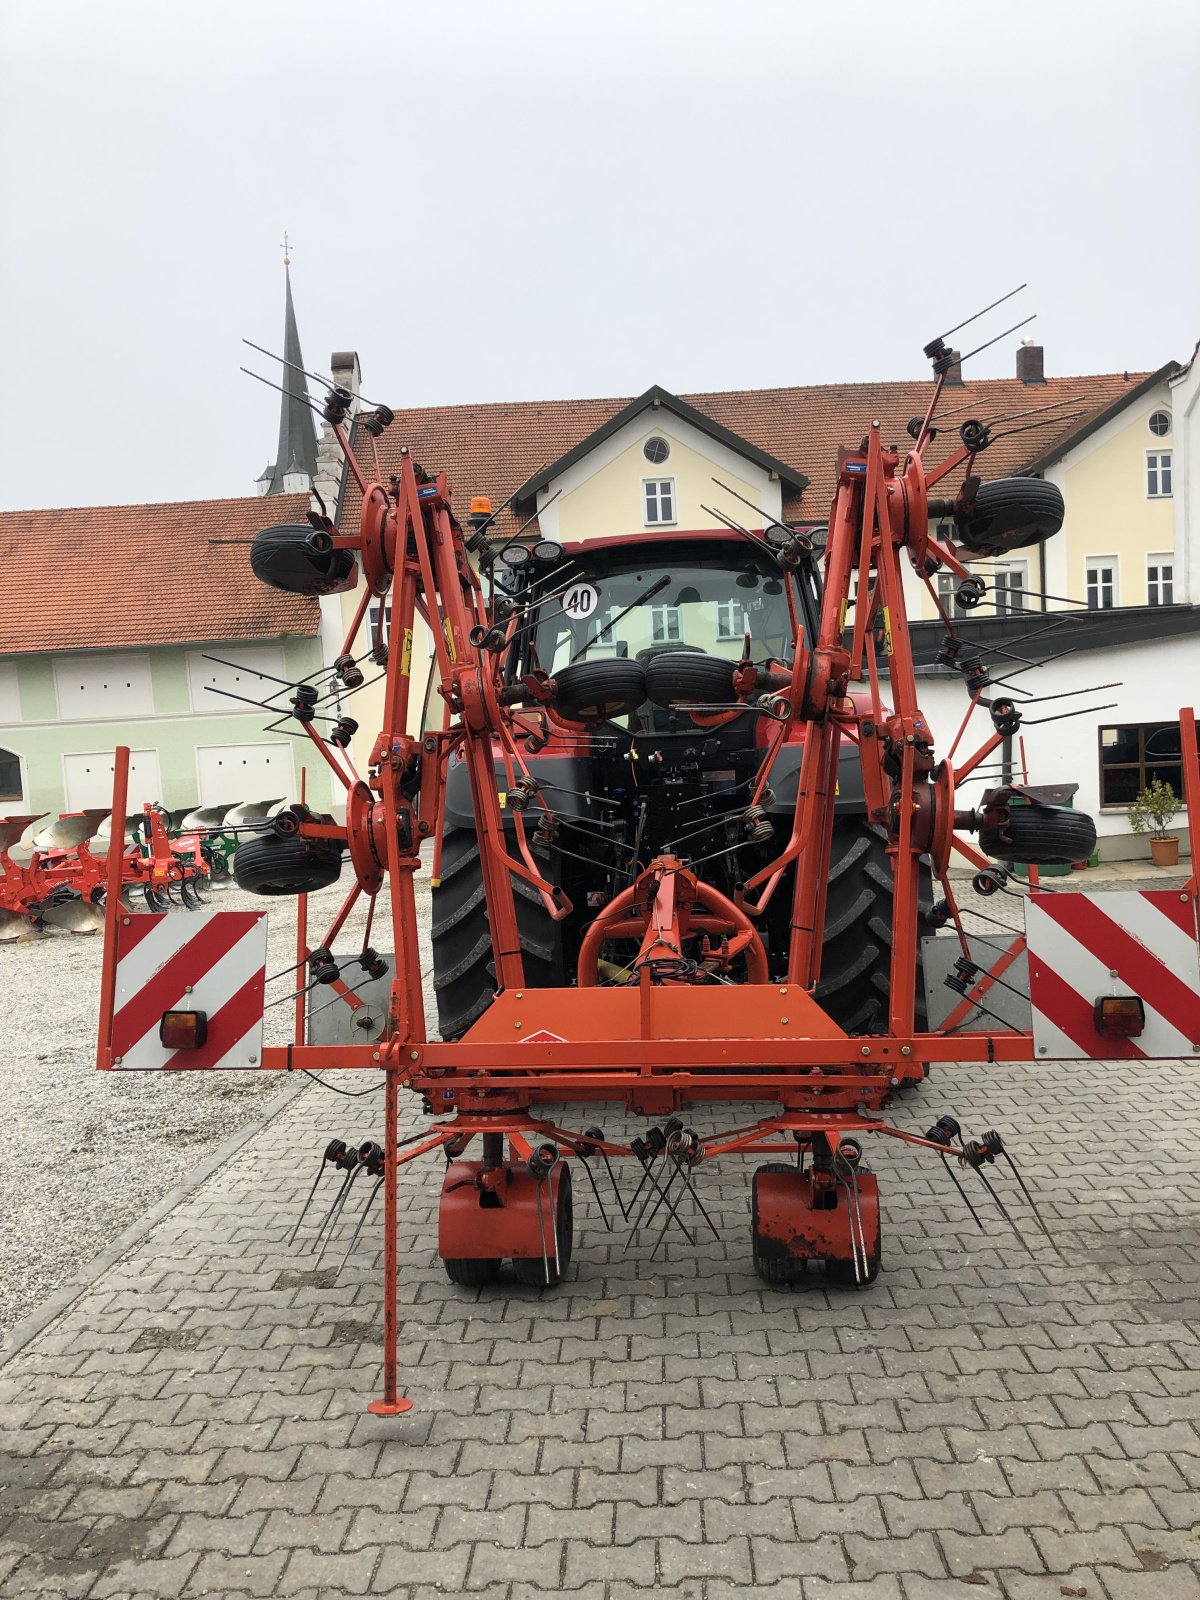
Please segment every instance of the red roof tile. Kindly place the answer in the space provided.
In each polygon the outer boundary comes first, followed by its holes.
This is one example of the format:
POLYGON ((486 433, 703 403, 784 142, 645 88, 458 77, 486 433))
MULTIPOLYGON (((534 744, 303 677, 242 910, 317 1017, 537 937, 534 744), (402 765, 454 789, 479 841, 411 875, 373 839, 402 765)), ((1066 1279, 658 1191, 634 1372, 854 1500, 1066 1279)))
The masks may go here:
POLYGON ((250 570, 246 543, 212 544, 213 539, 250 540, 261 527, 277 522, 303 521, 310 502, 307 493, 211 501, 0 513, 0 561, 8 579, 0 588, 0 653, 122 648, 232 639, 269 639, 283 634, 313 636, 319 625, 318 601, 269 589, 250 570))
MULTIPOLYGON (((553 463, 631 402, 626 398, 463 405, 402 410, 377 444, 380 474, 397 471, 401 446, 408 445, 422 467, 447 472, 461 516, 473 495, 487 495, 498 505, 543 466, 553 463)), ((882 422, 885 444, 908 445, 905 425, 912 416, 924 413, 932 391, 928 380, 687 394, 679 397, 715 421, 811 479, 802 496, 785 501, 785 516, 816 522, 825 521, 833 493, 838 448, 859 443, 872 420, 882 422)), ((998 439, 976 462, 976 472, 988 479, 1019 472, 1059 441, 1067 439, 1093 417, 1135 390, 1147 373, 1050 378, 1042 385, 1027 385, 1014 378, 968 382, 944 389, 940 411, 956 413, 925 456, 932 465, 958 445, 956 426, 970 415, 985 420, 1078 397, 1082 418, 998 439)), ((367 476, 375 469, 368 436, 359 428, 353 439, 367 476)), ((360 496, 350 483, 345 498, 342 525, 356 526, 360 496)), ((497 534, 513 533, 518 521, 507 511, 495 523, 497 534)))

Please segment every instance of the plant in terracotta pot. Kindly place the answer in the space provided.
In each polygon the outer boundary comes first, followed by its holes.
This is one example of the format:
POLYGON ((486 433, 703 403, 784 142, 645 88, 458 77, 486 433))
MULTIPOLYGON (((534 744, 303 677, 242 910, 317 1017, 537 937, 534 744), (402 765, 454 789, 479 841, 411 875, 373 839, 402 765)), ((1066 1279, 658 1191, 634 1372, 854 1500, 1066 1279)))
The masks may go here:
POLYGON ((1162 867, 1176 866, 1179 855, 1179 838, 1167 831, 1180 809, 1180 801, 1169 784, 1155 777, 1136 797, 1129 810, 1129 820, 1132 831, 1138 835, 1149 834, 1151 854, 1155 865, 1162 867))

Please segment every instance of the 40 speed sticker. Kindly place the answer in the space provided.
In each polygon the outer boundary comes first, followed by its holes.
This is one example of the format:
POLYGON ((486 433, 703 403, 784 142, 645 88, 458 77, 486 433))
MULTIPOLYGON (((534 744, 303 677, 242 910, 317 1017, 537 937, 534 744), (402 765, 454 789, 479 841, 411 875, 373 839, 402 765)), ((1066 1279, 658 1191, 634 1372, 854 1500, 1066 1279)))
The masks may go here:
POLYGON ((598 606, 599 592, 595 586, 583 582, 572 586, 567 592, 564 598, 563 608, 564 614, 575 620, 587 618, 594 614, 598 606))

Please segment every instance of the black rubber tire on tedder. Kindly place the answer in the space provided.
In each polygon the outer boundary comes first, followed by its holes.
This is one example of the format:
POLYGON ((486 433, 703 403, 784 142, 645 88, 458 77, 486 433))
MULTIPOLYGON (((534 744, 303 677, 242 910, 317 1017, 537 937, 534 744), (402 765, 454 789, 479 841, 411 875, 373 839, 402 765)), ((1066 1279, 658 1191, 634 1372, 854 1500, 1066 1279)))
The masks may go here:
MULTIPOLYGON (((856 818, 835 819, 831 847, 820 979, 814 995, 820 1007, 849 1034, 885 1031, 888 1019, 894 878, 883 829, 856 818)), ((919 939, 936 931, 930 917, 933 896, 931 868, 923 864, 920 868, 915 1022, 920 1032, 928 1023, 921 969, 919 939)))
MULTIPOLYGON (((440 1034, 445 1041, 460 1038, 489 1005, 497 987, 478 838, 473 828, 447 829, 443 838, 440 882, 432 891, 432 947, 440 1034)), ((515 874, 512 880, 526 981, 530 988, 558 987, 564 983, 561 926, 553 920, 535 889, 515 874)), ((558 854, 534 850, 534 857, 548 882, 558 882, 558 854)))
POLYGON ((956 519, 956 535, 974 556, 1002 556, 1005 552, 1041 542, 1060 531, 1065 515, 1063 496, 1056 485, 1037 478, 1013 477, 982 483, 973 504, 956 519))
POLYGON ((485 1286, 496 1281, 500 1274, 502 1263, 500 1259, 484 1258, 463 1258, 459 1259, 444 1259, 443 1264, 449 1281, 458 1286, 472 1288, 485 1286))
MULTIPOLYGON (((309 839, 297 836, 282 837, 269 833, 242 841, 234 857, 234 877, 239 888, 263 896, 297 895, 319 891, 337 882, 341 871, 342 845, 337 841, 309 839)), ((330 822, 332 818, 314 816, 313 821, 330 822)))
POLYGON ((555 693, 554 708, 570 721, 600 721, 627 714, 642 704, 646 697, 646 672, 640 662, 620 657, 605 657, 596 660, 579 662, 566 666, 554 674, 555 693))
POLYGON ((665 651, 651 656, 645 668, 647 698, 664 708, 677 704, 730 704, 734 699, 733 680, 736 663, 700 652, 684 651, 665 651))
POLYGON ((979 848, 992 859, 1039 865, 1067 865, 1087 860, 1096 846, 1097 836, 1093 819, 1085 813, 1062 807, 1048 807, 1025 804, 1009 806, 1009 820, 1002 837, 1000 829, 981 827, 978 832, 979 848))
POLYGON ((572 1258, 574 1225, 572 1183, 569 1167, 564 1165, 558 1177, 557 1200, 553 1222, 557 1243, 557 1265, 547 1196, 543 1196, 543 1216, 546 1233, 547 1259, 545 1265, 541 1258, 514 1259, 512 1265, 518 1282, 535 1287, 555 1287, 567 1273, 572 1258))

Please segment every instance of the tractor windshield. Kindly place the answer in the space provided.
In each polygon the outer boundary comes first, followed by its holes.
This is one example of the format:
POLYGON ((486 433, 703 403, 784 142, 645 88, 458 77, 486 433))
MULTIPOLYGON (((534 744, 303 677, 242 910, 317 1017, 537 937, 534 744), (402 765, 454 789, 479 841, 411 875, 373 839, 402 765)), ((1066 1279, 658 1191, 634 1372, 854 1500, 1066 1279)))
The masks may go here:
POLYGON ((552 674, 573 662, 615 656, 646 660, 660 651, 675 649, 700 651, 734 661, 741 659, 747 634, 752 659, 790 662, 793 646, 793 628, 783 576, 771 560, 747 546, 706 555, 693 546, 676 553, 639 546, 625 552, 607 550, 579 558, 545 584, 548 595, 535 633, 536 664, 552 674), (567 582, 574 570, 578 581, 567 582))

